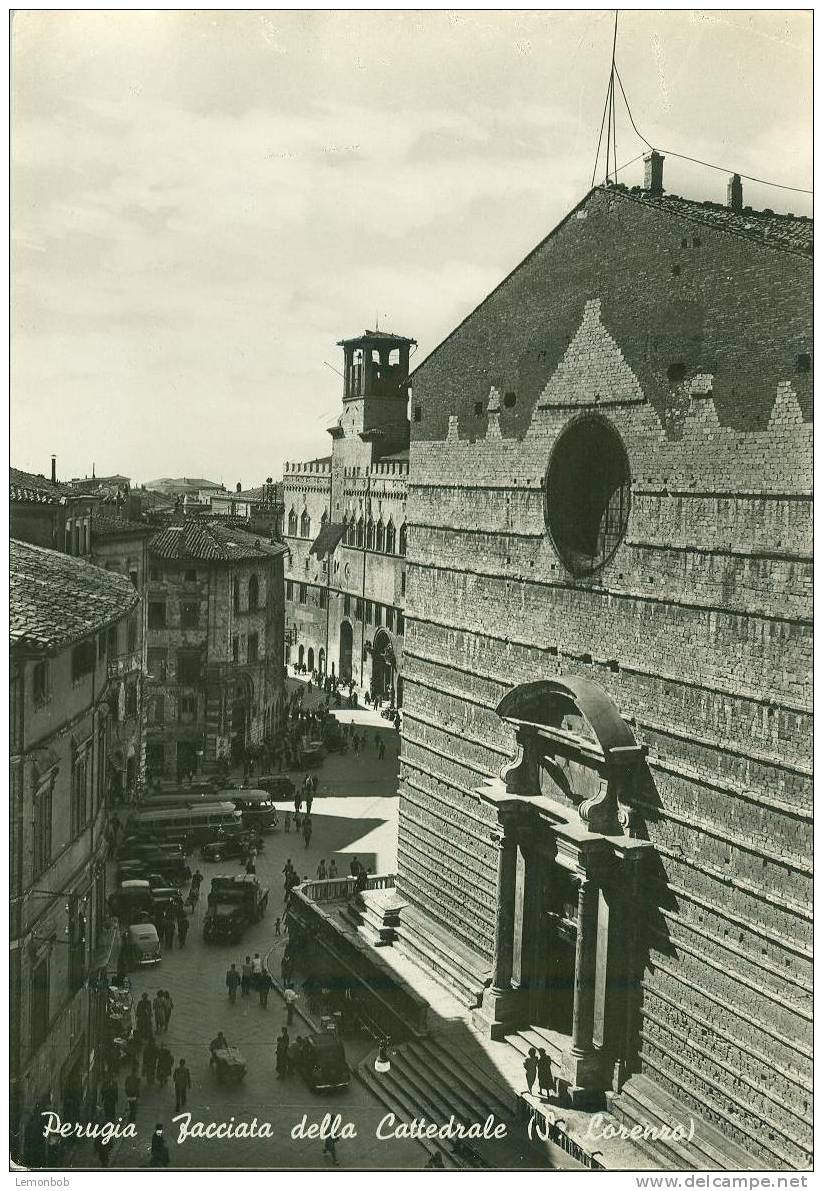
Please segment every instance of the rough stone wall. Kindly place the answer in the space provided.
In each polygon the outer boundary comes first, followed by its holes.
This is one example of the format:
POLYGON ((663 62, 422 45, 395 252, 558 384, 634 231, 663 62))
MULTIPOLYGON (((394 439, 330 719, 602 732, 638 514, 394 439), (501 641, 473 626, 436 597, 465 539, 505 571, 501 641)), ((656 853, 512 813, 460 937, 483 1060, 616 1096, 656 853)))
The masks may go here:
POLYGON ((797 370, 797 357, 811 346, 810 267, 806 260, 597 192, 416 371, 413 402, 423 414, 412 430, 399 869, 403 894, 491 962, 496 876, 486 814, 471 792, 515 753, 512 737, 493 714, 498 699, 515 684, 562 674, 582 675, 602 685, 648 750, 648 778, 631 794, 640 832, 654 843, 661 863, 648 899, 654 908, 642 1001, 641 1068, 770 1165, 803 1166, 810 1148, 811 876, 811 451, 809 375, 797 370), (559 433, 583 411, 606 417, 622 437, 631 471, 631 510, 626 537, 604 569, 588 579, 574 579, 556 553, 544 523, 546 467, 559 433))

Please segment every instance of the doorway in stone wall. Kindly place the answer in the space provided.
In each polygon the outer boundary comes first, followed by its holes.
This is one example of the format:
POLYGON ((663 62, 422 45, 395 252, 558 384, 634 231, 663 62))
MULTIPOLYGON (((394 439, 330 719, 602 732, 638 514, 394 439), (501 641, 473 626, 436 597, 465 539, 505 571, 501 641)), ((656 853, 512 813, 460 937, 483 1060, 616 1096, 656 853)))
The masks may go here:
POLYGON ((321 675, 325 675, 326 661, 325 649, 321 648, 318 653, 318 670, 321 675))
POLYGON ((307 669, 311 674, 314 670, 314 666, 315 658, 314 651, 313 647, 309 647, 307 653, 307 669))

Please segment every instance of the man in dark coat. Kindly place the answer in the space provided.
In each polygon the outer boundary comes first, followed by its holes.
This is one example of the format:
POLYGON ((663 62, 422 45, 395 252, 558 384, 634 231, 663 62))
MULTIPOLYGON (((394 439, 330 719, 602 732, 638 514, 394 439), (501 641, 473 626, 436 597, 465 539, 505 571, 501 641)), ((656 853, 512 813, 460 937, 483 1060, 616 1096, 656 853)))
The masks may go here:
POLYGON ((180 948, 184 948, 189 927, 188 919, 184 911, 181 910, 178 915, 177 922, 178 935, 180 948))
POLYGON ((178 1065, 174 1070, 173 1079, 176 1097, 176 1112, 180 1113, 182 1109, 186 1106, 187 1098, 187 1093, 191 1086, 191 1077, 190 1072, 185 1063, 185 1060, 181 1058, 178 1065))
POLYGON ((153 1036, 152 1009, 152 1005, 147 992, 144 992, 137 1006, 136 1013, 136 1018, 138 1033, 146 1040, 153 1036))
POLYGON ((170 1160, 169 1149, 164 1137, 162 1124, 158 1123, 152 1136, 151 1147, 150 1166, 169 1166, 170 1160))
POLYGON ((545 1049, 541 1048, 539 1052, 537 1063, 537 1080, 538 1088, 541 1094, 547 1097, 554 1091, 554 1079, 551 1060, 545 1049))

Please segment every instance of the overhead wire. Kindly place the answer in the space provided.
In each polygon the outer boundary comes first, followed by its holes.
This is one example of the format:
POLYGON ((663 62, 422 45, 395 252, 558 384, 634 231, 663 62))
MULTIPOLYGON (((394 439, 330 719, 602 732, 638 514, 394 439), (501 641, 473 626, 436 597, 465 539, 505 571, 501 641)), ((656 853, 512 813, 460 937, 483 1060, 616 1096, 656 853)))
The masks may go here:
MULTIPOLYGON (((617 28, 619 11, 615 10, 612 56, 609 80, 595 159, 591 185, 595 184, 603 136, 603 128, 607 128, 606 149, 606 165, 604 182, 617 181, 618 172, 616 142, 616 105, 615 78, 619 87, 632 129, 647 148, 685 161, 728 174, 736 174, 742 179, 772 188, 800 194, 814 195, 813 189, 790 186, 743 173, 730 167, 708 162, 664 147, 658 149, 645 137, 636 124, 616 61, 617 28)), ((630 162, 618 168, 624 169, 644 155, 641 153, 630 162)))
MULTIPOLYGON (((812 189, 794 187, 745 174, 730 167, 707 162, 664 147, 658 150, 665 154, 725 173, 737 173, 740 178, 774 188, 810 195, 814 193, 812 189)), ((615 64, 614 70, 632 128, 641 141, 650 149, 656 149, 640 131, 636 125, 619 71, 615 64)))

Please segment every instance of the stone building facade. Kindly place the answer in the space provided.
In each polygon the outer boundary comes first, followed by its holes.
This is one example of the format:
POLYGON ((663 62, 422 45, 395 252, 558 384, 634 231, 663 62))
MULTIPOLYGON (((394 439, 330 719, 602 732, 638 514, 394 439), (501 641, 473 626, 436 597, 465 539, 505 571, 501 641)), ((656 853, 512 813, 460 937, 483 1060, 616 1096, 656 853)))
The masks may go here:
POLYGON ((38 1109, 49 1104, 66 1119, 76 1119, 94 1082, 99 1010, 95 971, 106 959, 106 872, 111 714, 109 699, 109 633, 123 632, 140 599, 131 582, 80 559, 12 539, 10 550, 10 983, 11 1152, 14 1160, 39 1165, 33 1144, 43 1132, 38 1109))
POLYGON ((145 774, 144 706, 145 644, 145 607, 144 596, 148 571, 147 542, 155 530, 144 522, 131 520, 106 505, 98 505, 92 519, 92 560, 106 570, 126 575, 142 599, 123 627, 112 625, 108 635, 109 696, 111 709, 111 746, 109 751, 110 789, 112 801, 130 803, 139 800, 143 790, 145 774))
POLYGON ((283 559, 285 547, 214 520, 199 518, 163 528, 149 540, 146 597, 146 781, 179 780, 190 773, 213 772, 220 757, 240 759, 246 746, 262 742, 273 730, 277 705, 283 688, 283 559))
POLYGON ((14 538, 80 557, 88 557, 91 550, 91 521, 98 499, 95 495, 72 489, 70 485, 58 482, 56 471, 56 458, 52 456, 51 479, 10 467, 10 532, 14 538))
POLYGON ((333 442, 331 456, 302 463, 285 463, 283 481, 283 537, 290 551, 286 575, 287 661, 349 679, 391 701, 402 701, 401 668, 404 631, 406 518, 405 510, 408 473, 408 387, 410 339, 381 332, 370 332, 343 342, 345 375, 342 413, 330 431, 333 442))
POLYGON ((407 924, 435 976, 463 988, 479 1027, 504 1037, 535 1022, 555 1041, 557 1065, 581 1104, 618 1089, 631 1114, 633 1088, 703 1120, 766 1167, 804 1168, 810 1156, 811 874, 811 222, 743 207, 737 178, 726 206, 664 195, 660 155, 649 158, 645 188, 595 188, 413 373, 398 887, 407 924))

